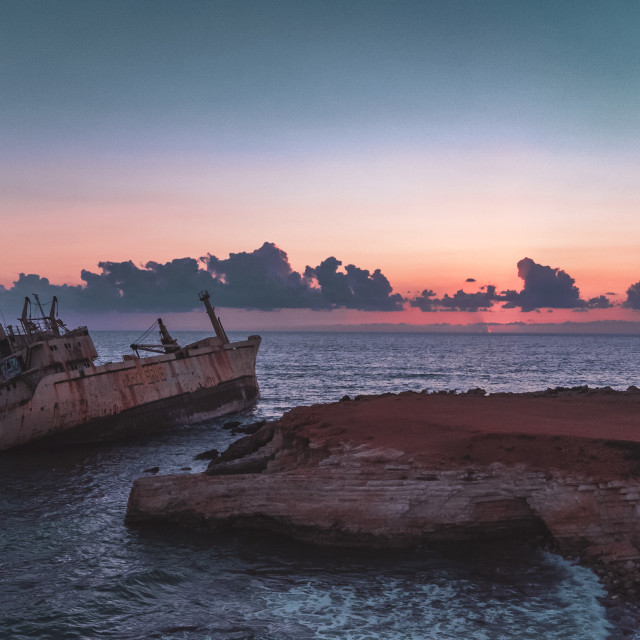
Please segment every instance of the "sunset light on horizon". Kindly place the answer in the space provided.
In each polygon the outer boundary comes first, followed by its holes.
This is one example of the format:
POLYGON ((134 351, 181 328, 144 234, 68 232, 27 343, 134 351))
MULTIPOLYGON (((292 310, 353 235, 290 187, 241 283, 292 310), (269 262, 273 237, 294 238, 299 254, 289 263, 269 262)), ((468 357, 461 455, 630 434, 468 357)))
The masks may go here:
POLYGON ((71 314, 118 313, 132 316, 162 313, 185 314, 176 324, 190 327, 189 311, 198 306, 197 286, 210 287, 215 300, 245 327, 268 328, 282 308, 291 326, 421 324, 640 322, 640 215, 640 43, 640 5, 635 2, 489 2, 289 1, 99 2, 7 1, 0 7, 0 87, 5 98, 0 104, 0 179, 3 250, 0 255, 0 311, 12 318, 25 294, 56 295, 71 314), (167 306, 160 310, 151 294, 167 306))

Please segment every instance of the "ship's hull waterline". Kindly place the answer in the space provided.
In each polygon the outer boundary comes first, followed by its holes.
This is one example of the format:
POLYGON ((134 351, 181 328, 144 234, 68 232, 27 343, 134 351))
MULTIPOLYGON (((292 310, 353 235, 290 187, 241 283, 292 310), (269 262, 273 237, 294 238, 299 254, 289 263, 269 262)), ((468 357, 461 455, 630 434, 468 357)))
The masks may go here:
POLYGON ((118 362, 48 375, 41 379, 26 402, 3 405, 0 397, 0 450, 28 444, 97 442, 146 434, 182 424, 188 424, 249 408, 257 401, 259 393, 255 370, 255 363, 260 341, 259 336, 251 336, 247 341, 222 344, 215 338, 209 338, 188 346, 178 352, 145 358, 131 358, 118 362))

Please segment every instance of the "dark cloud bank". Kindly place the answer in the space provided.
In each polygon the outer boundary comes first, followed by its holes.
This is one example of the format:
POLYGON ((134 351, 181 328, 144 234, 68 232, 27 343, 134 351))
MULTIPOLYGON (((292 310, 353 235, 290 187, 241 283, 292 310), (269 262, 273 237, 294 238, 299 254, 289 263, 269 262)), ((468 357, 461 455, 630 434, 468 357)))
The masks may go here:
MULTIPOLYGON (((131 262, 99 262, 100 273, 82 270, 83 285, 52 285, 45 276, 22 274, 9 290, 0 286, 0 307, 6 311, 21 309, 24 297, 36 293, 46 301, 56 294, 65 309, 82 312, 182 312, 198 307, 197 292, 209 289, 216 306, 264 310, 301 308, 319 310, 342 308, 370 311, 400 311, 408 305, 426 312, 487 310, 497 305, 529 312, 541 309, 573 309, 577 311, 612 307, 610 300, 604 295, 587 300, 583 300, 573 278, 562 270, 539 264, 526 257, 518 263, 518 274, 524 283, 521 291, 509 290, 498 292, 495 285, 486 285, 471 294, 462 290, 438 298, 432 289, 426 289, 418 296, 407 298, 392 292, 392 286, 379 269, 371 272, 330 256, 315 267, 307 266, 302 274, 292 269, 286 253, 274 244, 267 242, 253 252, 232 253, 224 260, 210 254, 197 260, 193 258, 176 259, 166 263, 150 262, 141 267, 131 262)), ((624 307, 640 310, 640 281, 628 289, 624 307)), ((475 283, 475 279, 469 277, 466 283, 475 283)))
POLYGON ((303 275, 292 270, 286 253, 271 243, 264 243, 262 247, 252 252, 232 253, 224 260, 210 254, 198 260, 191 258, 176 259, 166 263, 149 262, 140 268, 132 262, 99 262, 100 274, 82 270, 83 286, 53 285, 43 276, 22 274, 10 289, 0 288, 0 305, 7 309, 22 308, 23 297, 36 293, 45 299, 57 295, 66 308, 78 311, 157 312, 188 311, 198 306, 197 292, 208 289, 217 306, 266 310, 297 308, 328 310, 339 307, 371 311, 400 311, 405 301, 399 294, 393 294, 391 284, 379 269, 372 272, 350 264, 342 267, 342 262, 331 256, 315 267, 307 266, 303 275))
MULTIPOLYGON (((522 291, 508 290, 498 293, 494 285, 487 285, 475 293, 467 293, 461 290, 450 296, 446 293, 442 299, 436 299, 434 291, 424 290, 421 295, 409 301, 411 305, 426 311, 448 310, 453 311, 469 311, 488 310, 497 303, 503 303, 502 308, 519 308, 525 312, 537 311, 542 308, 553 309, 569 309, 584 311, 594 308, 602 309, 613 306, 608 298, 603 295, 586 300, 581 298, 579 290, 571 276, 562 270, 539 264, 526 257, 517 264, 519 277, 525 282, 522 291)), ((640 308, 640 286, 638 286, 638 307, 633 308, 640 308)), ((467 278, 467 283, 474 280, 467 278)))
POLYGON ((519 307, 525 312, 545 308, 572 309, 607 308, 612 306, 608 298, 603 295, 587 300, 581 299, 579 290, 575 285, 575 280, 565 272, 556 268, 540 265, 529 258, 525 258, 517 264, 519 277, 524 280, 524 289, 520 292, 509 290, 504 293, 501 299, 506 300, 505 308, 519 307))

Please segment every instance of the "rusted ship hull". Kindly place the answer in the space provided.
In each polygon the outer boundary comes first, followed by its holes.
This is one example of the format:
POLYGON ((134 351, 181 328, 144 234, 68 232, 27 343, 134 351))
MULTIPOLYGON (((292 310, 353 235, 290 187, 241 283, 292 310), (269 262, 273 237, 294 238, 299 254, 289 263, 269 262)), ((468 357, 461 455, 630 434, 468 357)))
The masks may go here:
POLYGON ((79 426, 50 435, 43 440, 36 441, 31 445, 36 446, 40 443, 50 445, 94 443, 145 435, 180 425, 188 424, 244 410, 256 403, 259 394, 255 378, 248 377, 221 383, 212 389, 204 389, 171 397, 128 409, 116 415, 97 418, 79 426))
MULTIPOLYGON (((257 401, 259 393, 254 369, 260 338, 252 335, 247 341, 223 344, 216 338, 208 338, 183 348, 179 352, 144 358, 130 358, 120 362, 68 371, 46 376, 40 380, 27 402, 18 402, 11 406, 11 389, 2 409, 0 436, 0 450, 27 444, 96 442, 140 435, 182 424, 188 424, 248 408, 257 401)), ((28 382, 18 378, 13 393, 20 395, 20 386, 28 382)))

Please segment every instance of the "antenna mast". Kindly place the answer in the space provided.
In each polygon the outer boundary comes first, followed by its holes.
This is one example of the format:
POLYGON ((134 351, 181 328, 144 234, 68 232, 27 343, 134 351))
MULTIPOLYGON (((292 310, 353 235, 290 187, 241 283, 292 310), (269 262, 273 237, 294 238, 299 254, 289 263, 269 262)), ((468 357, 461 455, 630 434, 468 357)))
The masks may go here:
POLYGON ((206 311, 211 321, 212 325, 217 337, 226 345, 230 342, 223 328, 219 318, 215 315, 215 309, 210 302, 210 295, 208 291, 205 290, 200 292, 199 299, 204 303, 206 311))

